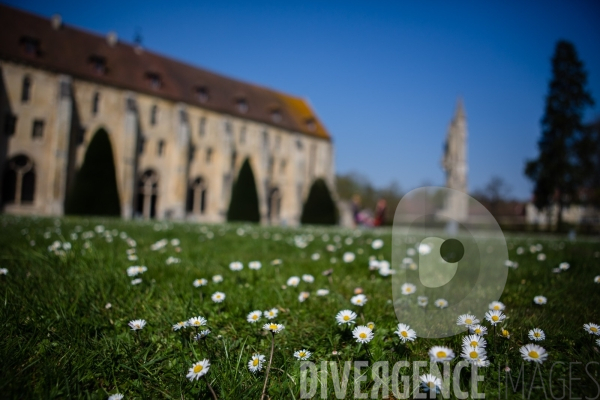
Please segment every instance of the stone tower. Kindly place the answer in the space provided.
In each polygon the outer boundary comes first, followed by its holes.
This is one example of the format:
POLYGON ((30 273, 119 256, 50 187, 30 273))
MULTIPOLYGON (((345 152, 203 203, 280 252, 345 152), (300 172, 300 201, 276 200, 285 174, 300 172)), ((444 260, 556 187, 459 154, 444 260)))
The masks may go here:
MULTIPOLYGON (((466 117, 462 100, 459 98, 457 102, 456 112, 450 124, 448 131, 444 148, 444 155, 442 161, 442 166, 446 174, 446 187, 463 193, 467 194, 467 134, 466 117)), ((468 197, 457 195, 449 195, 446 200, 443 213, 446 216, 460 222, 465 220, 468 215, 468 197)))

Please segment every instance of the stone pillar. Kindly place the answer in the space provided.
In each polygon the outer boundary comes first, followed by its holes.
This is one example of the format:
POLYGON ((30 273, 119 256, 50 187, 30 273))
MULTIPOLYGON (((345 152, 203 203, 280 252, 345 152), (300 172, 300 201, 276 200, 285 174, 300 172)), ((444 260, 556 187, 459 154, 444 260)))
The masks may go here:
POLYGON ((137 104, 133 93, 128 93, 125 97, 125 104, 124 135, 119 142, 113 135, 114 144, 120 143, 121 151, 119 154, 115 154, 115 169, 118 176, 121 211, 121 215, 123 219, 131 219, 133 216, 134 199, 137 189, 138 172, 137 169, 137 149, 139 133, 139 122, 138 118, 137 104))

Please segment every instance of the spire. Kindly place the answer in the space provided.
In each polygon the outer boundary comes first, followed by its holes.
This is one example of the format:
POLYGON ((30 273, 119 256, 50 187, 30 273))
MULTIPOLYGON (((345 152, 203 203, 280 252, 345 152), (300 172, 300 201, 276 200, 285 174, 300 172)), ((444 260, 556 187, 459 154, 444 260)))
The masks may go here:
POLYGON ((455 114, 455 120, 462 119, 466 118, 465 117, 465 113, 463 101, 462 97, 459 96, 457 99, 457 104, 455 114))

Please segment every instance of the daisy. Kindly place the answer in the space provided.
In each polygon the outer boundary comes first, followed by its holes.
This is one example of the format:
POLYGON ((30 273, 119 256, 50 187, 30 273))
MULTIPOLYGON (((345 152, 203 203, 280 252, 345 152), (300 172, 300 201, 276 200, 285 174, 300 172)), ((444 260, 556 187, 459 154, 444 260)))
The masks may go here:
POLYGON ((543 305, 547 303, 547 298, 543 296, 539 295, 541 296, 535 296, 534 298, 534 302, 539 305, 543 305))
POLYGON ((502 338, 503 337, 507 339, 510 339, 510 332, 507 330, 503 328, 501 331, 502 338))
POLYGON ((469 314, 462 314, 464 315, 460 315, 457 319, 457 325, 461 326, 470 327, 470 326, 479 324, 480 320, 476 318, 476 316, 469 314))
POLYGON ((294 357, 295 357, 299 360, 306 360, 313 354, 309 351, 304 349, 302 350, 301 350, 294 352, 294 357))
POLYGON ((570 264, 566 262, 563 262, 559 264, 559 269, 563 271, 565 271, 569 269, 570 268, 570 264))
POLYGON ((309 274, 306 274, 302 275, 302 280, 305 282, 309 283, 313 283, 314 281, 314 276, 313 276, 309 274))
POLYGON ((278 324, 271 322, 273 323, 268 323, 263 326, 263 329, 271 331, 273 333, 278 333, 284 329, 285 329, 284 325, 280 324, 278 324))
POLYGON ((265 311, 264 312, 264 317, 270 320, 276 318, 279 312, 277 308, 272 308, 272 309, 265 311))
POLYGON ((310 293, 308 292, 301 292, 298 298, 299 302, 304 302, 310 295, 310 293))
POLYGON ((188 322, 186 321, 180 321, 172 326, 173 331, 177 331, 188 326, 188 322))
POLYGON ((428 298, 425 296, 418 296, 417 301, 418 305, 422 307, 426 307, 428 304, 428 298))
POLYGON ((383 240, 379 239, 375 239, 372 243, 371 245, 373 249, 377 250, 382 248, 384 244, 383 240))
POLYGON ((287 286, 291 286, 296 287, 300 282, 300 278, 296 276, 293 276, 289 278, 286 283, 287 283, 287 286))
POLYGON ((194 337, 195 340, 198 341, 202 339, 203 339, 209 335, 212 332, 208 329, 200 331, 198 334, 197 333, 194 337))
POLYGON ((343 254, 343 261, 347 263, 350 263, 354 261, 355 259, 355 254, 351 252, 347 252, 343 254))
POLYGON ((127 272, 128 276, 132 277, 137 275, 141 273, 143 273, 147 271, 147 267, 143 266, 132 266, 127 268, 127 272))
POLYGON ((194 280, 193 285, 194 287, 198 287, 205 286, 207 284, 207 280, 203 278, 202 279, 198 279, 194 280))
POLYGON ((243 265, 241 262, 237 261, 233 262, 232 261, 229 265, 230 270, 235 271, 240 271, 243 269, 243 265))
POLYGON ((311 259, 314 261, 316 261, 320 259, 320 254, 318 253, 314 253, 311 255, 311 259))
POLYGON ((596 276, 595 275, 594 282, 596 283, 600 283, 600 275, 596 276))
POLYGON ((470 328, 471 332, 479 336, 483 336, 487 334, 487 328, 484 326, 480 325, 476 325, 471 327, 470 328))
POLYGON ((139 330, 143 329, 146 324, 146 321, 142 319, 138 319, 140 320, 133 320, 128 323, 128 324, 131 328, 131 330, 139 330))
POLYGON ((435 390, 436 395, 441 391, 442 383, 441 379, 431 374, 426 374, 419 376, 421 388, 426 392, 435 390))
POLYGON ((538 253, 537 259, 538 261, 542 261, 546 260, 546 255, 544 253, 540 253, 539 255, 538 253))
POLYGON ((117 394, 110 395, 107 400, 122 400, 124 397, 124 395, 120 393, 115 393, 117 394))
POLYGON ((215 283, 219 283, 223 281, 223 279, 222 275, 215 275, 212 277, 212 281, 215 283))
POLYGON ((342 310, 344 311, 340 311, 336 316, 336 319, 338 323, 338 325, 347 324, 352 324, 356 318, 357 314, 350 310, 342 310))
POLYGON ((0 268, 0 275, 7 275, 8 273, 8 269, 6 268, 0 268))
POLYGON ((455 357, 453 350, 447 347, 443 346, 434 346, 429 350, 429 354, 431 362, 437 362, 450 361, 455 357))
POLYGON ((251 359, 248 363, 248 367, 251 372, 254 373, 261 371, 263 366, 263 362, 265 361, 265 356, 260 354, 254 354, 251 359))
POLYGON ((436 307, 437 307, 442 309, 447 307, 448 306, 448 302, 444 299, 437 299, 434 303, 436 307))
POLYGON ((400 323, 399 322, 397 330, 393 333, 396 333, 402 342, 405 343, 408 341, 413 341, 415 340, 417 336, 415 331, 414 330, 409 327, 411 326, 404 324, 400 323))
POLYGON ((585 324, 583 325, 585 330, 589 333, 595 335, 600 335, 600 326, 597 326, 599 325, 592 323, 588 323, 590 324, 585 324))
POLYGON ((261 315, 262 317, 262 312, 258 310, 256 310, 251 312, 250 312, 247 317, 247 321, 251 323, 254 323, 261 319, 261 315))
POLYGON ((131 285, 136 285, 141 283, 142 281, 142 279, 140 278, 136 278, 138 279, 135 279, 131 281, 131 285))
POLYGON ((316 295, 319 296, 325 296, 329 294, 329 290, 325 289, 320 289, 316 291, 316 295))
POLYGON ((597 339, 596 342, 597 345, 600 346, 600 339, 597 339))
POLYGON ((489 304, 489 310, 498 311, 502 311, 505 309, 505 305, 501 302, 497 301, 493 301, 493 302, 489 304))
POLYGON ((503 321, 506 317, 501 311, 488 311, 485 315, 486 320, 490 322, 493 326, 503 321))
POLYGON ((212 301, 216 303, 220 303, 224 301, 225 297, 226 297, 224 293, 220 292, 215 292, 211 297, 212 301))
POLYGON ((464 337, 463 340, 463 347, 472 347, 474 348, 479 347, 483 348, 486 346, 486 342, 484 338, 476 334, 472 334, 474 335, 469 335, 464 337))
POLYGON ((365 295, 363 294, 359 294, 355 296, 354 295, 351 299, 351 302, 353 305, 362 306, 367 302, 367 299, 365 295))
POLYGON ((373 322, 368 322, 366 326, 370 329, 373 330, 374 330, 375 326, 375 323, 373 322))
POLYGON ((249 261, 248 267, 253 270, 257 270, 261 269, 262 265, 260 261, 251 261, 250 263, 249 261))
POLYGON ((534 328, 528 332, 528 336, 530 340, 539 341, 541 341, 545 339, 545 334, 542 330, 538 328, 534 328))
POLYGON ((204 375, 209 371, 210 365, 208 358, 203 360, 196 363, 192 365, 192 368, 190 368, 186 377, 192 381, 199 379, 200 377, 204 375))
POLYGON ((206 325, 207 321, 206 319, 200 316, 196 317, 193 317, 191 318, 187 321, 188 325, 189 326, 198 328, 198 327, 206 325))
POLYGON ((520 348, 520 352, 522 357, 525 361, 531 361, 536 362, 541 364, 547 358, 548 354, 544 348, 540 346, 533 344, 528 344, 520 348))
POLYGON ((371 341, 374 335, 371 329, 370 329, 366 326, 357 326, 352 332, 353 337, 356 338, 357 343, 367 343, 371 341))
POLYGON ((464 346, 461 355, 467 362, 474 363, 478 361, 485 361, 487 357, 486 356, 486 352, 484 348, 478 347, 464 346))
POLYGON ((280 259, 275 259, 271 261, 271 265, 276 266, 276 265, 280 265, 282 264, 282 260, 280 259))
POLYGON ((404 283, 401 287, 401 293, 404 295, 408 295, 412 294, 416 291, 416 287, 414 284, 408 283, 404 283))

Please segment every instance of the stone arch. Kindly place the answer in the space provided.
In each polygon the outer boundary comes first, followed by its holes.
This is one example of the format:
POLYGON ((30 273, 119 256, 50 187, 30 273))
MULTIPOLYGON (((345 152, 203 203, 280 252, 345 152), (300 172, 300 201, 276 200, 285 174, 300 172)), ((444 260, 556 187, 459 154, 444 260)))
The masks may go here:
POLYGON ((140 176, 138 180, 138 192, 136 208, 136 214, 143 217, 145 219, 155 218, 157 214, 158 199, 159 191, 159 177, 156 171, 152 169, 146 169, 140 176))
POLYGON ((198 176, 198 177, 192 180, 188 184, 187 196, 186 205, 186 211, 188 214, 199 215, 205 214, 207 209, 208 201, 207 192, 208 186, 206 180, 202 176, 198 176))
POLYGON ((11 204, 20 205, 33 203, 35 196, 35 189, 36 177, 35 166, 31 158, 23 154, 18 154, 7 160, 4 170, 2 193, 2 200, 4 204, 11 204))

